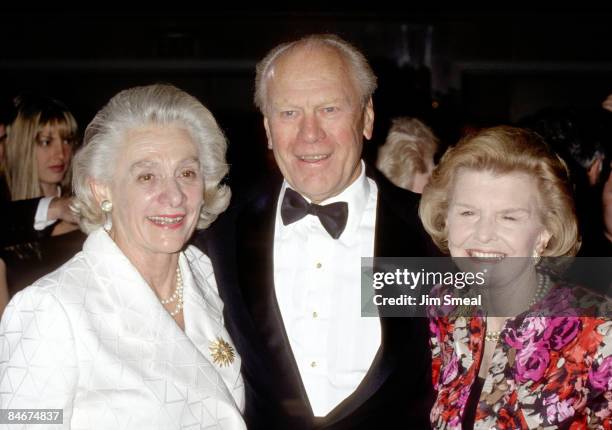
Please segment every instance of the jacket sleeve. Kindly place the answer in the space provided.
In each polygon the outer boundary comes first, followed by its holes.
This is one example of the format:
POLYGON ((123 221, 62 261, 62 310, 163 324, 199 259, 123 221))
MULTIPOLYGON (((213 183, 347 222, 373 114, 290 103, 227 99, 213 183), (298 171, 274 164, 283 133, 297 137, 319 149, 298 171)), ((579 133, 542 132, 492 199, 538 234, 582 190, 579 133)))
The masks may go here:
POLYGON ((0 246, 4 247, 21 243, 30 242, 40 239, 47 236, 51 233, 52 228, 47 228, 40 231, 34 229, 34 218, 41 198, 15 201, 0 201, 0 225, 3 227, 0 235, 0 246))
MULTIPOLYGON (((66 311, 54 295, 46 288, 32 286, 16 294, 7 307, 0 323, 0 409, 63 409, 63 424, 44 428, 70 428, 73 401, 75 396, 78 377, 78 363, 72 328, 66 311)), ((33 424, 32 428, 41 427, 33 424)))

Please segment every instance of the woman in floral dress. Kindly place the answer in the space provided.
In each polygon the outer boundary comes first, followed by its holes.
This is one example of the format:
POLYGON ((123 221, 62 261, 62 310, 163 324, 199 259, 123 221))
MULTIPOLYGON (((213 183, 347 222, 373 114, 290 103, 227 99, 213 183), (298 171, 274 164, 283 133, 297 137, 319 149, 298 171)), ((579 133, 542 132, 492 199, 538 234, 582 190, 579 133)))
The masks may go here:
POLYGON ((559 280, 543 267, 555 266, 540 261, 541 257, 574 256, 580 244, 574 207, 565 164, 552 153, 538 136, 519 128, 495 127, 465 138, 445 154, 424 191, 420 208, 420 215, 425 227, 439 247, 457 260, 493 269, 489 274, 495 281, 494 299, 487 308, 469 316, 459 313, 430 313, 431 342, 433 357, 433 382, 437 393, 430 417, 435 429, 460 429, 597 428, 610 429, 612 424, 612 306, 609 298, 559 280))

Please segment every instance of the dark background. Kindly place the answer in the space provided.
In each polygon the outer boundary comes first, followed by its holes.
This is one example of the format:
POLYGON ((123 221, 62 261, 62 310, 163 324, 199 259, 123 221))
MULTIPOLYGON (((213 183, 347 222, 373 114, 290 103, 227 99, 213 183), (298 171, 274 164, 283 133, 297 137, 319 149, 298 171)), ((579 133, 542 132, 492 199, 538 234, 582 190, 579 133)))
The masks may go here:
POLYGON ((361 48, 370 60, 379 79, 379 89, 375 95, 376 125, 373 142, 366 146, 366 157, 371 159, 385 137, 391 116, 416 115, 426 119, 446 143, 454 143, 463 127, 512 122, 545 106, 596 107, 612 90, 612 12, 608 9, 512 9, 497 11, 444 8, 426 10, 415 8, 361 7, 355 6, 296 10, 215 10, 206 12, 167 5, 165 9, 140 11, 120 9, 110 12, 49 9, 34 12, 2 11, 0 70, 0 97, 6 100, 23 91, 43 92, 64 101, 73 110, 82 129, 109 98, 123 88, 157 82, 173 83, 198 97, 215 115, 230 141, 231 181, 249 181, 264 174, 269 163, 261 119, 252 102, 254 65, 274 45, 313 32, 335 32, 361 48))

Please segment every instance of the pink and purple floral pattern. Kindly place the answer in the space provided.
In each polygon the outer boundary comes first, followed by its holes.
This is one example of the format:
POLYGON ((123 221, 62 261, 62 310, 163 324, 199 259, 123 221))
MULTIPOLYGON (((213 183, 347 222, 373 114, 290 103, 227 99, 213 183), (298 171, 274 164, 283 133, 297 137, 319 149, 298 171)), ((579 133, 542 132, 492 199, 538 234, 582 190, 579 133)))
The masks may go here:
MULTIPOLYGON (((559 287, 552 289, 544 300, 525 313, 507 320, 495 349, 476 412, 475 429, 506 429, 555 428, 560 426, 571 429, 612 429, 612 322, 609 318, 579 315, 573 310, 583 302, 594 303, 611 309, 610 300, 602 297, 594 301, 591 293, 584 289, 559 287), (544 306, 555 311, 555 317, 543 317, 538 311, 544 306)), ((430 318, 431 343, 433 356, 433 381, 437 396, 431 415, 432 427, 438 429, 461 429, 461 423, 471 388, 477 376, 484 345, 484 319, 479 317, 459 317, 438 316, 430 318)))

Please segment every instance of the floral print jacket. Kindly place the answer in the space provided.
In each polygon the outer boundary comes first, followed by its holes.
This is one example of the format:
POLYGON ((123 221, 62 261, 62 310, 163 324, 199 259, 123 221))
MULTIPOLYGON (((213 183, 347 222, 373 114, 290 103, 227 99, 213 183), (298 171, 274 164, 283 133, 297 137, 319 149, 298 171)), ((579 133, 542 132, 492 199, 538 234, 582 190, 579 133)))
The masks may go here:
MULTIPOLYGON (((557 285, 548 294, 544 300, 523 314, 507 320, 495 349, 479 400, 474 425, 474 429, 518 429, 555 428, 584 429, 589 428, 612 429, 612 322, 609 317, 612 309, 610 300, 593 294, 583 289, 557 285), (554 316, 537 316, 542 306, 555 309, 554 316), (594 311, 591 317, 575 311, 578 306, 583 309, 587 307, 594 311)), ((431 343, 433 355, 433 382, 438 394, 430 416, 433 429, 460 429, 465 407, 473 384, 477 376, 484 347, 485 320, 481 317, 463 317, 439 316, 430 318, 431 343)))

